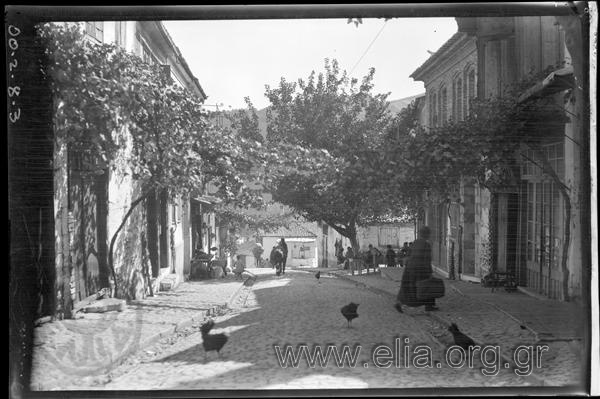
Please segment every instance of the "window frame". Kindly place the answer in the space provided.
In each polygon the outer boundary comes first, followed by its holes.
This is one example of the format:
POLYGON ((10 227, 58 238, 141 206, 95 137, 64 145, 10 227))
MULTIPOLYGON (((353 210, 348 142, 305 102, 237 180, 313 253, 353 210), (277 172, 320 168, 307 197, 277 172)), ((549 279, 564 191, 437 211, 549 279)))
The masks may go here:
POLYGON ((99 42, 103 42, 104 38, 104 21, 85 21, 85 31, 86 35, 90 37, 99 42), (100 34, 97 33, 100 32, 100 34))

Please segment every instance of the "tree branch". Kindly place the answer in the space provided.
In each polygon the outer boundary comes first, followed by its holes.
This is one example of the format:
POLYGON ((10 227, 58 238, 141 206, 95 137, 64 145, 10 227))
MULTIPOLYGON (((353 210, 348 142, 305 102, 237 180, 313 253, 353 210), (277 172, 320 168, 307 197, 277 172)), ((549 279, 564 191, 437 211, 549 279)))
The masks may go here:
POLYGON ((147 190, 144 194, 132 202, 128 211, 124 217, 121 223, 113 235, 110 242, 109 251, 108 263, 111 270, 115 286, 115 291, 114 296, 117 297, 118 289, 118 284, 114 267, 113 255, 115 242, 120 232, 126 223, 128 219, 133 212, 137 205, 145 199, 149 194, 152 190, 147 190))
POLYGON ((349 230, 340 226, 335 224, 336 223, 330 223, 329 221, 325 220, 326 223, 330 226, 336 231, 345 237, 349 237, 349 230))

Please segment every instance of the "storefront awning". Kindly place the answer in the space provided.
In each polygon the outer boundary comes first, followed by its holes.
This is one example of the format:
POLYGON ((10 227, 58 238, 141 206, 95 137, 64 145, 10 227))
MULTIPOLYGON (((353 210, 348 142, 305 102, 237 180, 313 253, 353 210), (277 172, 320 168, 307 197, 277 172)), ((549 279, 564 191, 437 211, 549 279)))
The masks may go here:
POLYGON ((549 74, 545 79, 528 89, 519 97, 518 101, 521 103, 534 98, 542 97, 573 88, 575 84, 574 75, 574 71, 572 66, 567 66, 567 67, 557 70, 549 74))

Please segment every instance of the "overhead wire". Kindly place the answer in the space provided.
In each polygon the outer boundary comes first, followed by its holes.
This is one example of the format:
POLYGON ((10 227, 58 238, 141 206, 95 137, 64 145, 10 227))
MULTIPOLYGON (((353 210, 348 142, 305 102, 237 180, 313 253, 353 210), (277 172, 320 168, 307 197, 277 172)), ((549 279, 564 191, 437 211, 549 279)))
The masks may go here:
POLYGON ((351 75, 355 69, 359 64, 375 42, 382 32, 386 25, 388 21, 389 20, 386 20, 381 28, 369 45, 355 64, 352 68, 350 72, 351 75))

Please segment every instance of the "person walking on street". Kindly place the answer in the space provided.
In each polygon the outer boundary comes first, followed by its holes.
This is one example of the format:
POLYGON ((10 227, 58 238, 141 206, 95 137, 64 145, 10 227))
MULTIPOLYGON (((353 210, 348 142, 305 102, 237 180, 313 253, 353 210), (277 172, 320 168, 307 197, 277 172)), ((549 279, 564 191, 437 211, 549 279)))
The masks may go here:
POLYGON ((286 243, 283 237, 282 237, 279 244, 283 254, 282 269, 282 273, 285 274, 285 269, 287 260, 288 252, 288 248, 286 243))
POLYGON ((395 267, 396 265, 396 252, 393 250, 391 245, 387 245, 386 257, 386 261, 387 267, 395 267))
POLYGON ((418 232, 418 238, 413 243, 410 250, 410 256, 404 270, 395 308, 402 313, 402 305, 413 307, 425 306, 425 311, 433 311, 438 309, 435 305, 435 299, 421 300, 417 299, 417 282, 423 280, 427 279, 432 276, 433 272, 431 264, 431 246, 428 241, 430 234, 430 228, 424 225, 418 232))

